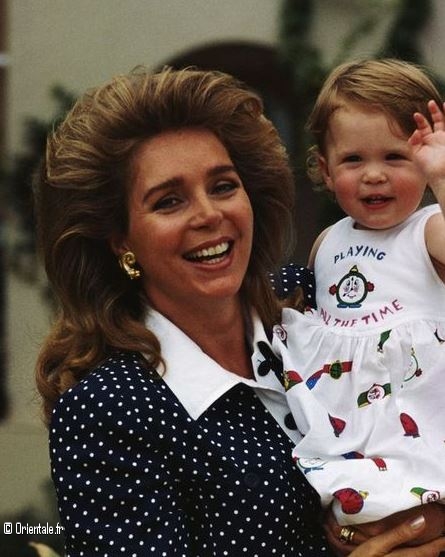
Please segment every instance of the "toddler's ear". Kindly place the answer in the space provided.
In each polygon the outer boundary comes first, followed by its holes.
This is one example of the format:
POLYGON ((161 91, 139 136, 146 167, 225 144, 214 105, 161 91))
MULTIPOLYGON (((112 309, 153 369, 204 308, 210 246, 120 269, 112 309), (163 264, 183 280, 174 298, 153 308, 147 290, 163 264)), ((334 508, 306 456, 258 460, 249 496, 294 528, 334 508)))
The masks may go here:
POLYGON ((318 157, 318 161, 320 169, 322 174, 323 180, 326 186, 330 191, 334 191, 334 188, 333 181, 331 177, 329 172, 329 168, 327 160, 324 156, 320 155, 318 157))

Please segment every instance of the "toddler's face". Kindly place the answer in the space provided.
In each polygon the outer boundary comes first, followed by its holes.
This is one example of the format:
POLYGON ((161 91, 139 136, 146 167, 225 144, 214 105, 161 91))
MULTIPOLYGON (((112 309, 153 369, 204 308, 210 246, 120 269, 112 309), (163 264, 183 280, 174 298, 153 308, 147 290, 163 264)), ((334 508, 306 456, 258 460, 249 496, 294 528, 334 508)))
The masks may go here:
POLYGON ((331 115, 326 141, 326 157, 321 160, 324 177, 327 187, 333 192, 340 207, 355 220, 357 228, 384 229, 400 224, 417 209, 422 199, 426 186, 426 179, 413 161, 411 148, 407 141, 408 137, 402 133, 399 126, 384 113, 356 103, 346 103, 331 115))

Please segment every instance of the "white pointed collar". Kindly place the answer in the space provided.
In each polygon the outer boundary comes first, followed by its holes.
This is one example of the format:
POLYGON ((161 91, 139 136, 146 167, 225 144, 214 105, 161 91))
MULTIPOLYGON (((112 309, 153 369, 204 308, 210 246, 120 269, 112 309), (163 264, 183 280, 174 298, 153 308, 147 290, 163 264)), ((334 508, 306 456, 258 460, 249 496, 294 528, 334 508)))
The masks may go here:
MULTIPOLYGON (((267 407, 277 419, 282 417, 288 411, 283 394, 283 387, 275 376, 271 373, 259 383, 255 380, 243 378, 223 368, 211 358, 192 340, 185 333, 158 311, 150 309, 146 319, 146 326, 155 333, 161 344, 161 352, 166 363, 166 369, 162 376, 165 382, 185 408, 190 417, 196 420, 217 400, 235 385, 242 383, 254 388, 267 407)), ((252 316, 253 332, 253 346, 257 347, 257 342, 262 341, 270 345, 259 317, 254 312, 252 316)), ((256 349, 251 359, 264 359, 256 349)))

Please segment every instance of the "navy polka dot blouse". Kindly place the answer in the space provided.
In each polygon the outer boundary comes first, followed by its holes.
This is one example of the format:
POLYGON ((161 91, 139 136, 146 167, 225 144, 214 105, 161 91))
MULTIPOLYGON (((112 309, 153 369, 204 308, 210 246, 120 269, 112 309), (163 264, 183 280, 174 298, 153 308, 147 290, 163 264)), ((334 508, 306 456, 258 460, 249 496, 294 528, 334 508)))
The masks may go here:
POLYGON ((66 557, 109 556, 234 556, 268 556, 295 557, 330 556, 320 524, 320 504, 317 496, 291 460, 292 441, 249 382, 235 382, 192 417, 163 378, 148 368, 137 353, 116 353, 60 398, 54 411, 50 428, 50 451, 53 480, 57 490, 60 515, 66 533, 66 557))
POLYGON ((291 295, 298 287, 301 288, 306 305, 312 307, 316 308, 315 293, 315 280, 313 270, 291 263, 281 268, 277 274, 271 274, 270 279, 273 287, 277 295, 281 300, 291 295))

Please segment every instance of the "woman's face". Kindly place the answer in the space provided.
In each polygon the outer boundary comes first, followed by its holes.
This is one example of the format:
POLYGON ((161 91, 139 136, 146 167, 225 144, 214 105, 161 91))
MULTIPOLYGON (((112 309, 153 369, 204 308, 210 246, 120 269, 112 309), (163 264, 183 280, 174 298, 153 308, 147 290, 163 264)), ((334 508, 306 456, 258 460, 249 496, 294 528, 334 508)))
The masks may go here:
POLYGON ((134 179, 129 198, 129 229, 124 241, 120 243, 119 251, 130 250, 134 252, 138 264, 142 269, 142 278, 147 295, 153 307, 169 315, 180 309, 236 298, 247 268, 251 252, 253 229, 253 214, 250 202, 240 178, 224 146, 214 134, 205 129, 188 128, 161 133, 143 144, 136 155, 134 179))

